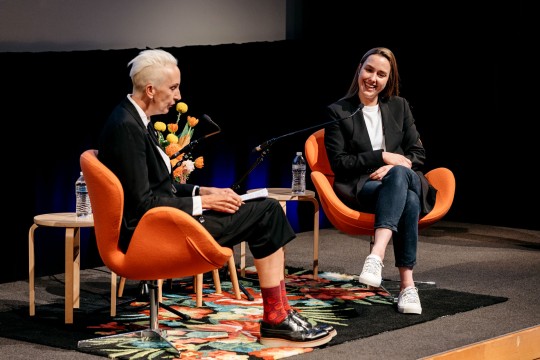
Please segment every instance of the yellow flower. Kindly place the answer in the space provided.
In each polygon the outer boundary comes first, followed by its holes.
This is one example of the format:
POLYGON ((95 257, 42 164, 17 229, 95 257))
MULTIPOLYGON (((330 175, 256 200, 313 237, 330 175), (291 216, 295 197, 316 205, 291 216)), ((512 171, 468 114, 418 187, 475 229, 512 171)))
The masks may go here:
POLYGON ((178 102, 176 106, 176 110, 181 114, 186 113, 188 109, 188 107, 186 103, 182 102, 178 102))
POLYGON ((171 133, 169 133, 166 138, 166 139, 170 144, 177 143, 178 143, 179 138, 178 140, 178 138, 175 134, 171 133))
POLYGON ((154 129, 161 132, 165 131, 166 127, 165 123, 158 121, 154 124, 154 129))

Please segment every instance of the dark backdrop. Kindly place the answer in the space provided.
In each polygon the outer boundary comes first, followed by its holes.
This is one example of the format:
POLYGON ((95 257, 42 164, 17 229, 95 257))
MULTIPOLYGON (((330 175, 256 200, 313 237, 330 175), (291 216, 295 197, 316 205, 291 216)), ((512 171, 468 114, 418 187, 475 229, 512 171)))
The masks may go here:
MULTIPOLYGON (((338 2, 331 8, 300 1, 295 9, 296 26, 289 26, 289 41, 168 48, 179 60, 182 76, 181 92, 192 116, 207 114, 222 128, 222 132, 199 145, 193 154, 205 156, 205 168, 194 172, 190 181, 215 186, 230 186, 246 173, 259 155, 251 149, 265 140, 325 122, 324 107, 346 93, 361 55, 374 46, 389 46, 397 56, 402 82, 402 95, 409 100, 427 151, 429 168, 444 166, 454 171, 457 182, 455 201, 445 220, 534 229, 538 230, 537 211, 524 211, 535 206, 540 194, 530 175, 530 158, 534 158, 533 144, 536 139, 524 89, 533 66, 523 53, 531 37, 527 31, 526 12, 519 6, 474 13, 463 8, 423 9, 433 13, 418 20, 419 5, 384 9, 366 8, 358 4, 338 2)), ((4 127, 5 141, 0 145, 4 155, 4 184, 7 214, 3 219, 4 248, 0 271, 1 282, 28 278, 27 237, 34 216, 41 213, 74 211, 74 184, 80 170, 79 157, 84 150, 96 147, 98 135, 110 111, 131 89, 127 64, 141 49, 30 53, 0 53, 4 127)), ((296 151, 301 151, 310 131, 280 139, 242 185, 241 191, 257 187, 290 187, 290 165, 296 151)), ((36 276, 64 272, 64 230, 40 228, 36 232, 36 276)), ((312 230, 311 208, 309 203, 290 203, 288 215, 296 231, 312 230)), ((82 233, 82 268, 100 265, 91 229, 82 233)), ((194 138, 205 134, 204 125, 196 128, 194 138)), ((321 227, 330 226, 322 213, 321 227)), ((175 119, 175 110, 162 120, 175 119)), ((308 189, 314 189, 308 175, 308 189)))

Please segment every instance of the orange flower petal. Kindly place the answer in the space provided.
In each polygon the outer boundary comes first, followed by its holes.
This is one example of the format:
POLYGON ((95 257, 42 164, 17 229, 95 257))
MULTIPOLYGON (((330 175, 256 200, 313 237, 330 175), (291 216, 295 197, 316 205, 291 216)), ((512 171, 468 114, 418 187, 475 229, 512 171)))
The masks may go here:
POLYGON ((196 126, 198 124, 199 120, 196 118, 191 116, 187 116, 187 121, 189 126, 192 127, 196 126))
POLYGON ((181 147, 178 143, 172 143, 168 145, 165 150, 166 154, 169 156, 173 155, 173 154, 182 149, 182 145, 181 147))

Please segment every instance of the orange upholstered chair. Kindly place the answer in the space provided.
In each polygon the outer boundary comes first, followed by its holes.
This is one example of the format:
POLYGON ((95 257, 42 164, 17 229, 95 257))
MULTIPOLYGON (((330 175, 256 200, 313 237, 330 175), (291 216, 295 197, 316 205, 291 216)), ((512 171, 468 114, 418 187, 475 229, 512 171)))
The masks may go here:
MULTIPOLYGON (((170 207, 157 207, 150 210, 141 218, 132 237, 128 251, 124 253, 120 250, 118 244, 122 219, 124 200, 123 188, 119 180, 97 157, 97 151, 92 149, 84 152, 80 158, 80 163, 87 185, 93 211, 95 235, 100 256, 105 265, 117 275, 129 279, 145 281, 149 284, 150 306, 150 327, 144 330, 113 336, 126 336, 132 339, 137 338, 142 342, 148 341, 154 347, 159 344, 172 353, 179 355, 175 347, 167 340, 165 331, 159 329, 158 322, 159 303, 158 298, 158 279, 178 278, 200 274, 222 267, 233 255, 232 249, 220 246, 202 225, 191 216, 181 210, 170 207)), ((79 348, 89 348, 98 347, 111 336, 103 338, 81 340, 78 344, 79 348)), ((111 291, 114 295, 116 289, 116 278, 111 284, 111 291)))
MULTIPOLYGON (((359 211, 349 208, 338 198, 333 189, 334 175, 329 163, 324 142, 324 129, 320 129, 309 136, 305 144, 305 151, 306 159, 311 171, 311 178, 315 187, 325 215, 335 228, 349 235, 370 235, 373 242, 374 228, 374 214, 359 211)), ((432 211, 419 220, 419 229, 429 226, 442 219, 447 213, 452 205, 455 192, 455 177, 449 169, 440 167, 429 171, 425 176, 433 186, 437 189, 436 202, 432 211)))

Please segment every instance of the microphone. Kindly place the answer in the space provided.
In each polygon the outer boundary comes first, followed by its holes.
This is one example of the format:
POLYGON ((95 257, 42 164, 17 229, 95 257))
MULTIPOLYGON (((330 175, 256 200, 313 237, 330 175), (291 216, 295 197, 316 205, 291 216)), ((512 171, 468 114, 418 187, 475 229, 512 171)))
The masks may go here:
POLYGON ((255 147, 252 151, 253 152, 257 152, 265 150, 269 147, 275 142, 276 138, 266 141, 259 145, 255 147))
MULTIPOLYGON (((218 131, 219 133, 221 130, 221 128, 213 121, 212 120, 207 114, 203 114, 202 117, 204 119, 216 128, 218 131)), ((214 133, 207 135, 206 137, 216 134, 214 133)))
POLYGON ((364 105, 363 103, 360 103, 358 107, 354 112, 349 115, 345 117, 334 120, 321 124, 310 127, 279 136, 266 141, 252 149, 252 152, 258 152, 267 150, 274 142, 282 138, 302 132, 310 130, 320 126, 325 126, 337 122, 350 118, 354 116, 363 109, 364 105))

